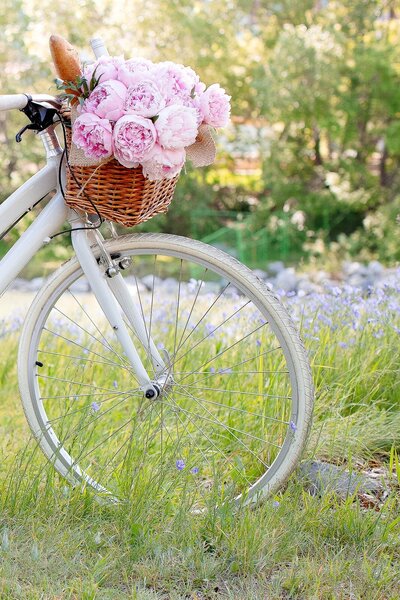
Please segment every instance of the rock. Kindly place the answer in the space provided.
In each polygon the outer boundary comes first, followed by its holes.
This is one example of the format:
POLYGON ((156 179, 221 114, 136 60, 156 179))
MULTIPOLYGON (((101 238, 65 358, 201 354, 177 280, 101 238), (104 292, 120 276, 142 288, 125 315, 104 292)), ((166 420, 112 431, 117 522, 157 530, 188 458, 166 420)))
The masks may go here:
POLYGON ((355 493, 370 493, 374 494, 381 492, 382 488, 378 481, 369 478, 361 473, 351 472, 335 465, 320 461, 309 461, 302 462, 299 468, 300 479, 304 481, 306 489, 313 495, 320 495, 329 492, 334 492, 343 499, 355 493))
POLYGON ((369 286, 369 282, 366 276, 360 273, 355 272, 357 273, 352 274, 347 280, 348 285, 357 288, 365 289, 369 286))
MULTIPOLYGON (((221 283, 209 281, 203 283, 205 284, 201 287, 200 294, 209 294, 207 293, 218 294, 221 290, 221 283)), ((227 289, 225 293, 226 294, 230 293, 234 293, 234 290, 237 291, 232 284, 227 289)))
POLYGON ((318 292, 320 291, 320 287, 306 278, 305 278, 298 280, 297 288, 297 292, 299 296, 303 296, 318 292))
POLYGON ((378 280, 382 278, 385 273, 385 270, 382 264, 377 261, 371 261, 368 265, 367 269, 368 271, 368 276, 374 280, 378 280))
POLYGON ((328 273, 326 271, 320 270, 313 274, 313 275, 312 279, 317 283, 325 283, 330 281, 330 277, 328 273))
POLYGON ((28 290, 29 288, 29 284, 30 282, 24 279, 20 278, 16 278, 11 284, 9 288, 9 289, 22 290, 20 291, 28 290))
POLYGON ((136 276, 128 276, 124 278, 128 285, 131 291, 135 292, 139 292, 140 294, 148 291, 148 288, 144 285, 140 279, 135 277, 136 276))
POLYGON ((156 276, 149 274, 141 278, 142 283, 146 288, 146 289, 150 291, 153 289, 153 285, 155 289, 159 288, 162 283, 162 279, 156 276))
POLYGON ((275 280, 275 287, 286 292, 296 291, 298 282, 298 279, 293 268, 286 268, 278 274, 275 280))
POLYGON ((353 262, 346 262, 348 261, 344 262, 342 268, 345 278, 348 278, 356 274, 360 275, 365 276, 368 274, 368 270, 365 266, 360 263, 355 261, 353 262))
POLYGON ((84 293, 90 291, 90 287, 88 281, 85 279, 80 278, 80 279, 75 282, 71 285, 71 291, 79 293, 84 293))
POLYGON ((268 264, 268 272, 272 275, 276 275, 285 269, 285 264, 281 261, 275 261, 268 264))
POLYGON ((44 279, 43 277, 36 277, 31 280, 27 282, 27 289, 30 291, 36 291, 40 290, 43 285, 44 279))
MULTIPOLYGON (((168 293, 174 294, 177 293, 178 287, 178 281, 171 277, 161 280, 161 284, 163 292, 168 293)), ((158 288, 158 286, 156 286, 156 291, 158 288)))

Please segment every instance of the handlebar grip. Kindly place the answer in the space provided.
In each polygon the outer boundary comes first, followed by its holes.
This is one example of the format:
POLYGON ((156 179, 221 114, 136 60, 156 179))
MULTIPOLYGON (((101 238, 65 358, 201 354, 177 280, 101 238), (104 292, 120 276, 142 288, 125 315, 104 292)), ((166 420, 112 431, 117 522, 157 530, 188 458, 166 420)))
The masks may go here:
POLYGON ((0 95, 0 111, 4 111, 14 109, 24 109, 28 102, 28 97, 23 94, 14 94, 12 95, 0 95))

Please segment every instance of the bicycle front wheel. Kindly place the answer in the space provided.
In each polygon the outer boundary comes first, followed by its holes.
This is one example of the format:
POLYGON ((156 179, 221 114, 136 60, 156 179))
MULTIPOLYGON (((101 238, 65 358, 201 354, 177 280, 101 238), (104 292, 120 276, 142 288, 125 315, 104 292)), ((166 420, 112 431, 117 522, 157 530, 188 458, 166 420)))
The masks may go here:
MULTIPOLYGON (((56 272, 34 300, 22 332, 19 355, 19 377, 23 406, 31 428, 45 454, 59 472, 73 483, 91 487, 98 493, 119 499, 127 498, 151 485, 152 493, 168 497, 173 504, 184 494, 196 508, 203 508, 209 502, 255 502, 278 489, 292 472, 304 448, 311 420, 313 397, 311 376, 306 354, 294 325, 280 301, 249 269, 218 249, 178 236, 155 234, 133 234, 107 242, 107 248, 112 256, 131 258, 130 266, 123 271, 132 298, 142 315, 148 335, 160 350, 169 369, 167 382, 156 400, 145 398, 133 371, 88 286, 77 260, 73 259, 56 272)), ((132 331, 134 342, 149 373, 154 374, 152 362, 132 331)))

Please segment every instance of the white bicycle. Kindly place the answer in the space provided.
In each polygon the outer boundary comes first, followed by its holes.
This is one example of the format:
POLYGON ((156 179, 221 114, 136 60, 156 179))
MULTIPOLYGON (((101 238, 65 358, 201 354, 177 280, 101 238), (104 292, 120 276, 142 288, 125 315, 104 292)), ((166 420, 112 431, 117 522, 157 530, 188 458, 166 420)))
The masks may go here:
POLYGON ((20 337, 18 376, 23 406, 29 425, 43 452, 58 472, 74 485, 93 488, 96 494, 114 500, 133 498, 138 485, 152 486, 152 493, 166 494, 174 503, 182 493, 191 494, 193 506, 203 507, 210 501, 255 502, 279 489, 293 471, 305 446, 312 416, 313 388, 307 356, 290 317, 278 298, 249 269, 218 249, 190 239, 167 234, 133 234, 117 236, 111 222, 109 236, 99 230, 92 215, 77 214, 64 203, 65 167, 64 154, 55 132, 60 102, 52 96, 0 95, 0 110, 20 109, 26 113, 44 145, 48 163, 0 205, 0 223, 3 236, 18 219, 54 189, 54 196, 0 262, 0 290, 1 294, 43 244, 51 243, 67 221, 75 255, 48 279, 30 306, 20 337))

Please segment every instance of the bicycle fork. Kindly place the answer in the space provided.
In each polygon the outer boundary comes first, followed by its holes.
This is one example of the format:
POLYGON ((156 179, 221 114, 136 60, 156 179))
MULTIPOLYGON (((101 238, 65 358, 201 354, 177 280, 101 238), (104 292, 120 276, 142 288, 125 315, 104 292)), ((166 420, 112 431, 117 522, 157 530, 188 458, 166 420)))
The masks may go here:
POLYGON ((109 255, 102 242, 102 237, 98 232, 86 230, 72 230, 72 242, 77 258, 95 296, 100 307, 119 341, 128 360, 131 365, 146 398, 155 399, 159 396, 163 387, 171 377, 169 365, 165 364, 148 332, 144 319, 134 302, 126 283, 119 270, 118 263, 109 255), (150 359, 155 373, 155 379, 151 378, 145 368, 123 318, 123 313, 150 359), (91 244, 90 236, 101 252, 97 261, 91 244))

